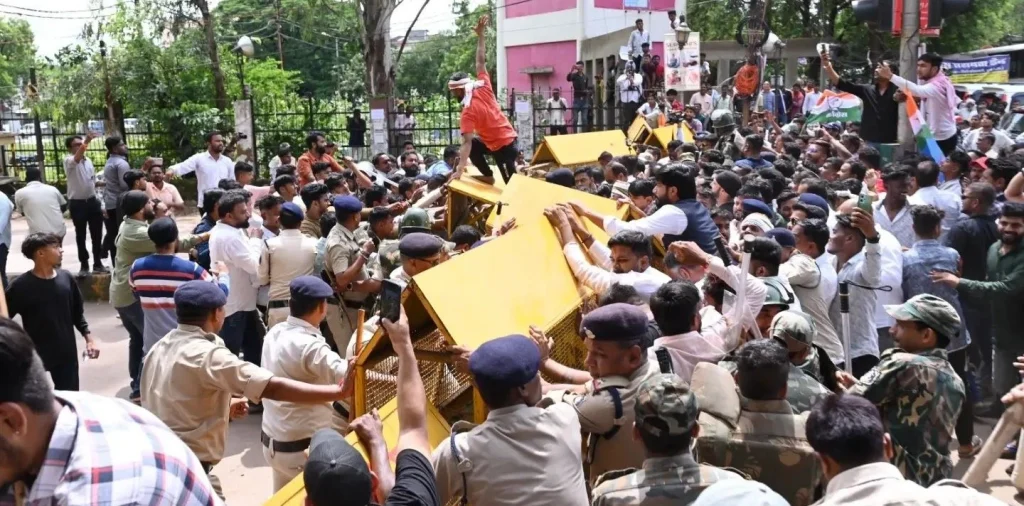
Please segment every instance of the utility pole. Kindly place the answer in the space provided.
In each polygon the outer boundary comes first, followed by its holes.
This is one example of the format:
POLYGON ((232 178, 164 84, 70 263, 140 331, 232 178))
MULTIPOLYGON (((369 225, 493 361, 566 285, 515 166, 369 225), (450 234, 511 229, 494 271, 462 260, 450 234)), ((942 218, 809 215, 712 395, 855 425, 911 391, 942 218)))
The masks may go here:
POLYGON ((283 38, 281 28, 281 0, 275 0, 275 13, 276 35, 277 45, 280 67, 283 71, 285 63, 283 48, 283 38))
MULTIPOLYGON (((36 143, 36 149, 37 167, 42 171, 44 182, 45 180, 44 152, 41 129, 41 123, 39 117, 38 112, 33 111, 33 118, 34 132, 36 143)), ((36 73, 36 67, 30 68, 30 86, 31 94, 38 96, 38 89, 36 73)))
MULTIPOLYGON (((918 56, 919 36, 919 28, 920 24, 919 15, 919 0, 903 0, 900 48, 900 63, 899 68, 901 76, 909 81, 916 81, 916 64, 918 56)), ((913 151, 916 144, 914 134, 909 122, 905 106, 899 108, 898 142, 905 151, 913 151)))
POLYGON ((106 121, 105 130, 108 134, 116 132, 115 125, 115 120, 112 89, 107 68, 107 54, 105 41, 100 40, 101 69, 104 83, 104 96, 107 114, 106 121))

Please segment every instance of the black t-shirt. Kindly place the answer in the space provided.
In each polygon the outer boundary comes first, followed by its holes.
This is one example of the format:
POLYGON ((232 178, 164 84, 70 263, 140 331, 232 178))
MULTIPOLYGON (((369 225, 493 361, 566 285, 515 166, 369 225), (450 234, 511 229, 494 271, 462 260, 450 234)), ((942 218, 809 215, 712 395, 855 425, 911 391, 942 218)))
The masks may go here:
POLYGON ((58 269, 53 279, 41 279, 29 271, 19 276, 10 283, 7 293, 7 298, 10 317, 14 318, 19 313, 22 317, 22 326, 35 345, 37 352, 48 370, 65 366, 70 363, 77 366, 77 346, 75 332, 76 327, 83 335, 89 333, 88 325, 85 319, 83 299, 74 276, 67 271, 58 269))
POLYGON ((440 506, 434 472, 430 462, 420 452, 410 449, 405 449, 399 453, 396 460, 395 479, 395 484, 384 506, 440 506))

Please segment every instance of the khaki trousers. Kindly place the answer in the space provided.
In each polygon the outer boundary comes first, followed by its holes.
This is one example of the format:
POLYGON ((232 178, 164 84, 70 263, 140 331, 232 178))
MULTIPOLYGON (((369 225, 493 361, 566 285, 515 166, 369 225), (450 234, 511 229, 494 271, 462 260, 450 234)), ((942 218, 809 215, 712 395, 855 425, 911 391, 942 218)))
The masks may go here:
POLYGON ((278 323, 284 322, 290 314, 290 309, 287 307, 283 307, 281 308, 273 308, 268 310, 268 330, 278 323))
POLYGON ((358 310, 342 305, 328 305, 327 318, 327 322, 336 344, 339 354, 346 358, 351 358, 351 354, 348 351, 349 344, 355 331, 355 327, 358 316, 358 310))
POLYGON ((263 445, 263 454, 265 459, 272 469, 273 481, 273 493, 275 493, 285 486, 297 476, 302 473, 307 457, 305 452, 276 452, 263 445))

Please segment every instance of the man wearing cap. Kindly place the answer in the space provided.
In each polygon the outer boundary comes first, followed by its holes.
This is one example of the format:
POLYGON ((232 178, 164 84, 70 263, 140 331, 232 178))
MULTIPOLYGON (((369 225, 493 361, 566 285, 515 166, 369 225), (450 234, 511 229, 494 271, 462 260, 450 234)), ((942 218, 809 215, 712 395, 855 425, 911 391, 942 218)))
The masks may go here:
POLYGON ((262 248, 258 273, 260 286, 269 286, 268 326, 272 327, 288 318, 288 312, 290 292, 289 283, 296 278, 313 274, 317 240, 300 232, 300 225, 305 222, 302 210, 295 203, 287 202, 281 205, 280 223, 282 228, 279 235, 265 241, 262 248))
POLYGON ((723 170, 714 174, 712 178, 711 189, 715 199, 716 207, 732 210, 734 205, 734 200, 737 193, 742 186, 742 182, 739 176, 735 172, 723 170))
MULTIPOLYGON (((431 221, 428 214, 425 210, 417 208, 409 208, 399 221, 398 226, 399 232, 398 236, 399 240, 407 234, 415 232, 431 233, 431 221)), ((378 248, 380 262, 384 275, 388 275, 401 266, 402 264, 399 248, 399 241, 383 241, 378 248)))
MULTIPOLYGON (((698 437, 697 452, 701 462, 717 465, 734 467, 749 475, 751 479, 762 482, 794 504, 804 505, 810 504, 814 489, 821 483, 821 465, 805 438, 804 427, 805 415, 796 415, 787 397, 791 365, 786 348, 774 339, 755 339, 744 344, 736 353, 736 370, 734 376, 742 401, 739 416, 728 436, 720 436, 720 431, 711 426, 719 420, 701 418, 700 422, 709 424, 708 435, 698 437)), ((726 395, 730 392, 721 392, 717 395, 726 395)))
POLYGON ((406 234, 399 242, 399 250, 401 257, 401 266, 397 268, 390 274, 389 279, 399 284, 404 288, 412 281, 412 277, 433 267, 444 261, 444 241, 435 235, 419 232, 406 234))
POLYGON ((791 365, 787 385, 787 400, 793 408, 794 413, 808 412, 816 403, 831 393, 826 383, 838 390, 835 378, 835 365, 811 343, 815 330, 814 323, 809 315, 799 311, 789 310, 778 313, 773 319, 767 335, 787 347, 791 365), (828 377, 828 382, 822 381, 828 377))
POLYGON ((635 392, 641 383, 657 371, 657 367, 649 362, 647 355, 647 339, 648 317, 642 308, 623 303, 615 303, 595 309, 582 318, 581 331, 587 351, 585 363, 588 369, 586 373, 568 368, 547 357, 543 364, 545 372, 556 378, 574 378, 583 380, 574 385, 545 385, 552 400, 569 403, 578 415, 583 431, 588 433, 587 455, 584 461, 588 466, 591 483, 607 471, 642 465, 640 443, 633 438, 629 428, 633 418, 633 405, 635 392))
POLYGON ((652 250, 650 238, 637 231, 626 230, 618 232, 609 239, 607 246, 595 240, 568 206, 546 209, 545 213, 552 225, 572 272, 580 282, 600 296, 615 284, 622 284, 634 287, 646 302, 658 288, 670 280, 668 276, 651 266, 652 250), (589 253, 595 264, 591 264, 577 240, 577 234, 589 253))
MULTIPOLYGON (((251 401, 258 401, 262 398, 303 403, 325 403, 343 398, 342 385, 315 385, 275 376, 269 371, 239 358, 225 347, 217 333, 224 324, 226 297, 220 287, 205 281, 188 281, 175 291, 174 300, 178 326, 154 345, 146 357, 141 373, 142 405, 164 422, 197 456, 208 474, 224 455, 229 420, 243 415, 248 411, 244 400, 232 400, 233 396, 245 396, 251 401)), ((219 480, 210 474, 211 483, 221 497, 219 480)))
POLYGON ((691 504, 707 488, 720 481, 743 482, 743 477, 731 471, 696 462, 690 452, 691 442, 699 435, 700 427, 696 422, 701 410, 697 398, 688 384, 675 374, 658 374, 652 376, 641 384, 636 395, 632 433, 643 445, 645 458, 640 469, 625 469, 607 473, 598 480, 593 491, 593 506, 623 506, 630 505, 691 504))
POLYGON ((489 410, 488 419, 477 427, 459 421, 453 426, 452 435, 435 449, 431 460, 437 477, 438 495, 443 505, 458 499, 467 504, 514 505, 589 505, 582 464, 581 420, 570 404, 545 401, 542 406, 542 381, 538 373, 542 356, 533 340, 521 335, 513 335, 487 341, 469 356, 469 368, 475 387, 489 410))
POLYGON ((340 297, 340 305, 335 317, 329 313, 328 320, 338 350, 345 350, 351 337, 357 326, 358 311, 362 309, 368 296, 380 292, 381 280, 373 277, 369 271, 368 266, 375 250, 373 242, 367 237, 360 239, 356 234, 361 219, 362 205, 356 197, 348 196, 335 197, 334 205, 337 222, 327 237, 326 268, 340 297))
POLYGON ((652 215, 636 220, 625 222, 614 217, 605 217, 587 209, 577 202, 573 202, 572 206, 577 214, 586 217, 612 235, 623 230, 634 230, 649 236, 660 236, 664 244, 679 241, 694 241, 705 251, 713 255, 717 252, 715 241, 719 234, 707 208, 696 199, 697 191, 694 175, 698 169, 692 164, 673 164, 655 172, 655 195, 658 201, 658 208, 652 215))
MULTIPOLYGON (((331 349, 318 329, 328 311, 327 300, 334 297, 333 289, 320 278, 308 275, 296 276, 288 285, 289 293, 288 306, 289 316, 265 336, 262 357, 262 366, 274 375, 312 384, 337 385, 342 383, 348 370, 347 362, 331 349)), ((305 452, 315 429, 331 426, 334 410, 330 403, 306 404, 267 400, 262 420, 261 438, 264 457, 273 470, 273 490, 276 492, 301 472, 306 459, 305 452)))
POLYGON ((952 476, 952 463, 949 452, 949 444, 953 436, 955 424, 965 398, 964 385, 948 361, 945 348, 960 331, 961 323, 955 309, 939 297, 928 294, 916 295, 901 305, 888 305, 884 308, 897 321, 891 331, 898 347, 883 351, 880 363, 859 380, 841 371, 838 378, 848 392, 863 396, 878 407, 893 441, 895 453, 892 461, 908 479, 925 487, 952 476))

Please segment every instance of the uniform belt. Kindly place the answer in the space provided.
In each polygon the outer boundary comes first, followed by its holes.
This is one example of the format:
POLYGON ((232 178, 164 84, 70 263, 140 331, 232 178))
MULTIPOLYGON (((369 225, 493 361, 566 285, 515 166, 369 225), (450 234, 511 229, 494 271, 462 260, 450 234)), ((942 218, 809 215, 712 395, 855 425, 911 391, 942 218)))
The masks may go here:
POLYGON ((268 304, 268 309, 286 308, 289 307, 289 300, 271 300, 268 304))
POLYGON ((268 436, 265 432, 261 431, 261 439, 262 443, 265 447, 269 448, 275 452, 290 453, 295 453, 305 451, 309 446, 312 438, 307 438, 299 440, 286 442, 282 441, 274 440, 268 436))

